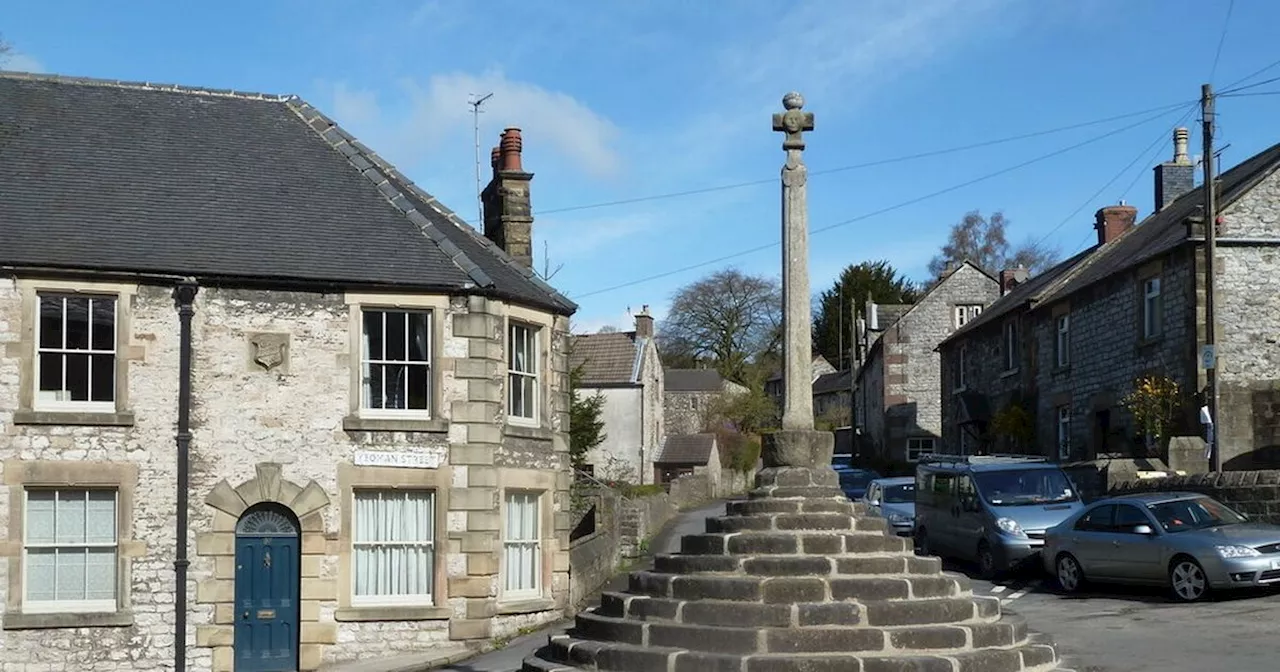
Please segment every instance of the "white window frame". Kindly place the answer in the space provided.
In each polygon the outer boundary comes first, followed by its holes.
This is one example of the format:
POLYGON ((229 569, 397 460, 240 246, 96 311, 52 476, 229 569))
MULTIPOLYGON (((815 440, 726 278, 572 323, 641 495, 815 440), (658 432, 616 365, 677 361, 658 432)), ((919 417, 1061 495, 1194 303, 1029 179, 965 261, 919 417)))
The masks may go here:
POLYGON ((1071 409, 1069 405, 1058 406, 1057 413, 1057 420, 1056 429, 1058 449, 1058 460, 1065 460, 1070 457, 1071 427, 1071 409))
POLYGON ((435 541, 439 531, 436 527, 436 509, 439 500, 436 491, 430 488, 392 488, 359 486, 351 489, 351 538, 350 591, 352 607, 423 605, 434 605, 438 560, 435 541), (395 595, 361 595, 357 593, 356 586, 359 579, 358 548, 377 546, 418 547, 424 549, 430 558, 430 567, 427 573, 428 589, 426 593, 395 595), (356 501, 360 496, 372 494, 408 499, 409 494, 426 494, 429 502, 427 514, 429 540, 385 541, 358 541, 360 520, 356 501))
POLYGON ((531 490, 509 489, 504 492, 503 511, 503 545, 501 581, 503 599, 507 601, 527 599, 536 599, 542 597, 543 584, 542 579, 542 521, 543 493, 531 490), (510 511, 513 499, 518 497, 531 501, 534 507, 534 538, 513 539, 510 523, 510 511), (512 547, 522 547, 531 551, 534 565, 533 578, 533 586, 509 587, 512 577, 509 559, 512 547))
POLYGON ((1142 326, 1144 339, 1149 339, 1160 335, 1162 329, 1160 312, 1159 312, 1162 289, 1160 276, 1153 276, 1143 280, 1142 326))
MULTIPOLYGON (((435 311, 429 308, 409 307, 388 307, 373 305, 366 305, 359 308, 359 413, 361 417, 377 419, 431 419, 435 399, 434 342, 434 329, 435 311), (421 409, 401 408, 378 408, 371 405, 369 396, 372 391, 368 389, 371 373, 371 367, 377 365, 406 365, 406 406, 408 397, 408 366, 425 366, 427 383, 426 408, 421 409), (387 359, 386 344, 386 317, 387 313, 401 313, 405 315, 405 328, 406 360, 387 359), (410 314, 422 314, 426 316, 425 333, 425 361, 408 360, 410 314), (371 359, 365 321, 368 313, 382 313, 383 328, 382 359, 371 359)), ((386 378, 383 377, 382 396, 386 398, 386 378)))
POLYGON ((955 306, 953 312, 953 324, 955 329, 958 329, 982 313, 983 307, 981 304, 961 304, 955 306))
POLYGON ((539 425, 540 397, 540 363, 539 351, 541 330, 537 325, 511 320, 508 325, 507 334, 508 338, 507 349, 508 370, 507 387, 507 419, 512 424, 535 427, 539 425), (517 380, 533 379, 530 416, 518 415, 514 413, 515 392, 517 380), (525 332, 524 342, 529 371, 522 371, 515 368, 517 342, 515 337, 519 331, 525 332))
POLYGON ((932 437, 910 437, 907 441, 906 461, 913 463, 917 462, 922 455, 933 454, 936 450, 936 440, 932 437))
POLYGON ((1064 368, 1070 364, 1070 356, 1069 352, 1070 342, 1070 314, 1062 314, 1057 317, 1055 323, 1055 365, 1059 368, 1064 368))
POLYGON ((1018 324, 1016 319, 1005 323, 1003 330, 1003 350, 1005 371, 1013 371, 1018 369, 1020 364, 1019 340, 1018 331, 1018 324))
POLYGON ((119 528, 120 498, 118 489, 106 487, 24 487, 22 567, 22 613, 108 613, 117 611, 120 598, 119 576, 120 566, 119 528), (30 552, 32 548, 45 549, 73 549, 86 551, 96 548, 109 548, 113 550, 112 561, 112 599, 57 600, 33 600, 29 598, 31 582, 29 578, 30 552), (112 523, 112 542, 84 542, 66 543, 55 541, 48 543, 32 543, 29 538, 30 497, 31 491, 54 492, 55 509, 54 514, 55 527, 57 523, 57 503, 60 499, 59 495, 66 492, 82 493, 87 501, 90 491, 110 491, 113 496, 114 519, 112 523))
POLYGON ((120 314, 119 307, 120 296, 115 294, 85 293, 50 291, 37 291, 35 305, 34 334, 33 408, 38 411, 115 413, 116 409, 119 352, 118 331, 120 314), (62 389, 59 394, 69 394, 67 383, 67 355, 83 355, 89 357, 87 372, 89 394, 92 398, 93 358, 98 355, 111 355, 111 401, 77 401, 45 398, 45 391, 41 391, 41 361, 47 355, 62 358, 62 389), (85 299, 89 300, 87 349, 67 348, 67 299, 85 299), (43 303, 45 299, 62 299, 62 345, 57 348, 42 348, 41 338, 43 303), (112 306, 111 341, 113 347, 109 350, 100 350, 93 347, 93 301, 110 301, 112 306))
POLYGON ((957 357, 956 368, 953 377, 954 392, 960 392, 967 389, 966 382, 966 346, 962 345, 957 350, 957 357))

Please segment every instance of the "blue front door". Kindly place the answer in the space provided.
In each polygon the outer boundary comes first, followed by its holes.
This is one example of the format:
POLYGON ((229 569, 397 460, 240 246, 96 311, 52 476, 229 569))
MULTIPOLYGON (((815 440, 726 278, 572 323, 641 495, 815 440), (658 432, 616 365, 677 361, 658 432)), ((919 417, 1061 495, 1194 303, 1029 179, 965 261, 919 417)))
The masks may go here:
POLYGON ((235 672, 296 672, 298 664, 299 619, 298 602, 300 575, 299 529, 291 512, 277 505, 258 505, 247 510, 237 525, 236 535, 235 624, 235 672))

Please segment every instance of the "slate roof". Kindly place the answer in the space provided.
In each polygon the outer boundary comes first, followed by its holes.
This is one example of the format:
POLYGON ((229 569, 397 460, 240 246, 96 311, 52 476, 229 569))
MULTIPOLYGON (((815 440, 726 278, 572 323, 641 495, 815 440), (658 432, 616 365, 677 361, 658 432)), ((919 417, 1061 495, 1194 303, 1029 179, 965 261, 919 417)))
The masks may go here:
POLYGON ((581 367, 582 376, 578 384, 585 387, 615 385, 636 384, 639 378, 639 371, 646 339, 637 339, 635 331, 572 335, 570 363, 571 370, 581 367))
POLYGON ((724 382, 719 373, 713 369, 665 369, 664 374, 664 390, 670 392, 719 392, 723 390, 724 382))
POLYGON ((812 386, 812 390, 813 394, 825 394, 851 390, 851 382, 852 370, 844 370, 819 376, 812 386))
POLYGON ((716 435, 709 433, 698 434, 667 436, 661 452, 653 463, 660 465, 685 465, 702 466, 706 465, 715 447, 716 435))
POLYGON ((0 80, 0 241, 0 266, 182 276, 192 275, 204 283, 248 281, 488 294, 568 315, 577 307, 378 156, 300 98, 153 84, 2 72, 0 80))
MULTIPOLYGON (((1035 308, 1062 300, 1098 282, 1134 268, 1187 242, 1186 218, 1201 215, 1204 202, 1204 189, 1197 187, 1176 199, 1163 209, 1152 214, 1105 245, 1091 247, 1016 287, 942 342, 947 343, 995 321, 1021 307, 1035 308)), ((1229 206, 1280 167, 1280 144, 1276 144, 1219 175, 1219 210, 1229 206)))

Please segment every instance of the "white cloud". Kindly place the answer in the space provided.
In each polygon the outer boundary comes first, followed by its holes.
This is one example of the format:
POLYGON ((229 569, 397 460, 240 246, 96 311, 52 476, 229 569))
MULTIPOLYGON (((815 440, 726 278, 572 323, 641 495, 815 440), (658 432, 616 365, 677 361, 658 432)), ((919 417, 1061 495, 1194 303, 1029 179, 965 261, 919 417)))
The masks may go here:
POLYGON ((0 60, 0 69, 9 71, 39 73, 44 73, 46 70, 42 63, 37 59, 27 54, 17 52, 13 52, 6 57, 0 60))
POLYGON ((590 256, 601 247, 630 236, 651 230, 654 224, 653 220, 647 216, 638 214, 631 214, 612 217, 574 221, 556 221, 535 231, 542 234, 553 262, 563 261, 590 256))
MULTIPOLYGON (((333 86, 334 110, 347 110, 354 115, 352 125, 375 129, 387 147, 398 147, 401 154, 420 155, 457 137, 470 137, 473 120, 468 101, 475 95, 494 94, 483 106, 483 125, 487 128, 514 126, 537 138, 539 149, 547 147, 578 166, 588 176, 608 177, 617 174, 622 164, 616 148, 621 132, 614 123, 567 93, 548 90, 535 84, 510 80, 501 71, 493 70, 479 75, 460 73, 436 75, 424 82, 409 78, 400 82, 405 101, 402 112, 394 119, 373 91, 353 90, 341 84, 333 86)), ((496 143, 496 137, 482 138, 482 151, 496 143)), ((344 115, 335 112, 341 122, 344 115)))

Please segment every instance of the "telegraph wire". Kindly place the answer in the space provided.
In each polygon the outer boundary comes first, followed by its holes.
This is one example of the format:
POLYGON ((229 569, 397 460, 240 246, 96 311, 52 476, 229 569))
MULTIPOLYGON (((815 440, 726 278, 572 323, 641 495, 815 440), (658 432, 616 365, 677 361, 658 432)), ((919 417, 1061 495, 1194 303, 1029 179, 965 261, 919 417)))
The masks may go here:
MULTIPOLYGON (((1218 92, 1218 95, 1248 88, 1251 88, 1265 82, 1257 83, 1243 87, 1233 88, 1240 84, 1277 66, 1280 66, 1280 60, 1277 60, 1225 86, 1223 91, 1218 92)), ((1266 81, 1276 81, 1274 78, 1266 81)))
MULTIPOLYGON (((825 232, 910 206, 1038 163, 1146 124, 1165 116, 1172 111, 1166 108, 1164 111, 1136 122, 1091 138, 955 185, 919 196, 848 219, 811 230, 810 235, 825 232)), ((768 243, 649 276, 572 296, 575 300, 610 292, 678 274, 777 247, 781 241, 768 243)), ((1177 107, 1184 107, 1188 103, 1179 103, 1177 107)))
POLYGON ((1212 66, 1208 81, 1212 82, 1217 70, 1227 34, 1232 13, 1234 8, 1235 0, 1231 0, 1228 6, 1222 27, 1219 40, 1216 48, 1212 66))

